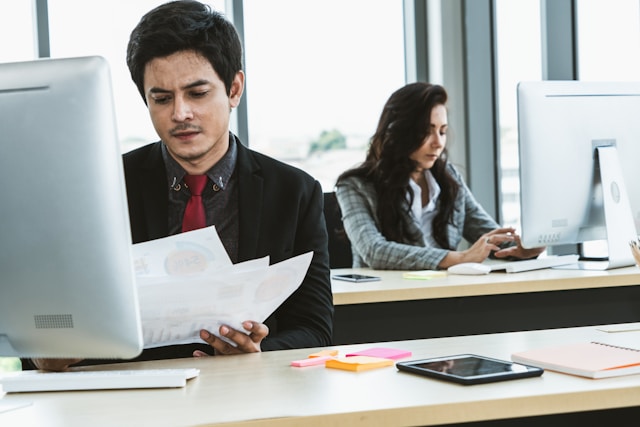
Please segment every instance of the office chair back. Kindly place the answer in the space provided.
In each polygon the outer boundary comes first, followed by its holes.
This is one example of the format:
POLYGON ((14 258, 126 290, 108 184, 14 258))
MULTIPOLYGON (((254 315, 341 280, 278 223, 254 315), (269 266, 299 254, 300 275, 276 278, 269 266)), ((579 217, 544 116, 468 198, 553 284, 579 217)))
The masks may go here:
POLYGON ((342 225, 341 214, 340 208, 336 197, 335 192, 326 192, 324 195, 324 213, 328 235, 328 247, 330 262, 330 268, 352 268, 352 258, 351 245, 342 225))

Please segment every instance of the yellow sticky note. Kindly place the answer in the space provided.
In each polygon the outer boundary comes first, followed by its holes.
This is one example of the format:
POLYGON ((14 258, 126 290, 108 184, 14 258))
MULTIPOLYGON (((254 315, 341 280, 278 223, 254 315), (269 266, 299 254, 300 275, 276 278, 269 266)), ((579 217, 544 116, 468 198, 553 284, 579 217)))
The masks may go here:
POLYGON ((423 280, 427 280, 438 277, 446 277, 448 272, 441 270, 422 270, 420 271, 404 272, 402 276, 404 280, 405 279, 423 280))
POLYGON ((339 357, 326 361, 325 366, 328 368, 332 368, 353 371, 360 371, 379 368, 394 365, 394 360, 390 359, 367 356, 351 356, 349 357, 339 357))

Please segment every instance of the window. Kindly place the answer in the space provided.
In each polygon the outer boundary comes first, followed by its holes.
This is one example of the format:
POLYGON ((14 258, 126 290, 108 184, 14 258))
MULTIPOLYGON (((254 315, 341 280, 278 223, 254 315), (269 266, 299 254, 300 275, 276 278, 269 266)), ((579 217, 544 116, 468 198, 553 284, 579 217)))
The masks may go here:
MULTIPOLYGON (((151 123, 147 109, 130 77, 126 62, 126 49, 130 33, 142 16, 151 9, 166 2, 162 0, 112 0, 104 2, 91 2, 90 8, 85 0, 49 0, 48 4, 51 52, 51 57, 62 57, 92 55, 103 55, 110 64, 113 83, 117 122, 122 151, 125 152, 158 139, 151 123), (69 19, 70 16, 79 16, 85 19, 69 19), (87 13, 91 16, 81 16, 87 13)), ((224 0, 209 3, 215 9, 224 12, 224 0)))
POLYGON ((20 1, 18 2, 2 2, 0 5, 0 40, 3 40, 0 52, 0 62, 10 62, 30 60, 34 59, 37 55, 36 53, 34 13, 33 8, 33 2, 20 1))
POLYGON ((328 0, 321 2, 302 2, 294 0, 244 0, 244 19, 249 146, 305 170, 319 180, 325 192, 331 191, 338 175, 343 171, 362 161, 386 99, 405 83, 403 16, 402 2, 391 0, 328 0))
POLYGON ((500 166, 501 170, 502 216, 504 225, 519 228, 520 214, 519 191, 519 173, 516 88, 519 81, 538 80, 542 78, 540 12, 540 0, 523 0, 516 2, 505 0, 496 0, 497 59, 499 102, 499 112, 500 166))
MULTIPOLYGON (((579 0, 577 4, 578 38, 578 74, 580 80, 601 81, 636 81, 640 75, 640 5, 638 0, 619 0, 614 3, 609 3, 596 0, 579 0)), ((595 257, 605 257, 607 253, 606 241, 594 241, 583 244, 583 252, 586 256, 595 257)), ((636 224, 640 224, 640 218, 635 218, 636 224)))
MULTIPOLYGON (((369 137, 373 134, 380 111, 388 96, 405 82, 403 3, 391 0, 330 0, 316 4, 287 0, 267 2, 259 0, 245 0, 243 7, 247 110, 248 114, 249 141, 242 141, 255 149, 306 170, 320 181, 325 191, 330 191, 339 173, 363 160, 369 137)), ((51 57, 103 55, 111 64, 119 132, 123 152, 157 139, 145 106, 130 78, 125 62, 126 46, 130 32, 142 15, 164 1, 160 0, 141 0, 133 2, 126 0, 92 3, 90 14, 101 19, 67 19, 87 9, 84 0, 48 0, 51 57)), ((225 11, 225 0, 208 2, 217 10, 225 11)))
MULTIPOLYGON (((505 225, 519 226, 519 199, 517 137, 517 111, 515 91, 517 81, 542 79, 541 48, 541 12, 538 0, 514 2, 506 0, 496 0, 496 20, 498 63, 498 81, 500 105, 500 141, 503 203, 502 210, 505 225)), ((612 3, 598 0, 577 0, 577 67, 579 80, 636 80, 640 72, 640 5, 637 0, 623 0, 612 3)), ((593 257, 606 256, 606 247, 600 242, 591 242, 582 248, 584 255, 593 257)), ((574 52, 564 52, 570 56, 574 52)))
POLYGON ((605 2, 598 0, 579 0, 577 4, 578 36, 578 67, 580 80, 622 81, 626 80, 636 81, 640 75, 640 3, 636 0, 618 0, 614 2, 605 2))

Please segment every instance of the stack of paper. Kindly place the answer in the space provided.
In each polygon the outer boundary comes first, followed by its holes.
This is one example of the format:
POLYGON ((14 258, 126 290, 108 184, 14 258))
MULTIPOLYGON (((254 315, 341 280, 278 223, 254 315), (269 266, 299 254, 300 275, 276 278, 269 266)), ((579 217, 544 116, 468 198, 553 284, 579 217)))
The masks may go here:
POLYGON ((219 238, 214 226, 205 228, 160 239, 133 245, 133 251, 145 348, 202 341, 199 337, 199 330, 205 329, 217 335, 220 325, 226 325, 243 332, 242 322, 248 320, 262 322, 301 285, 314 253, 309 252, 272 265, 267 257, 236 264, 232 264, 219 238))

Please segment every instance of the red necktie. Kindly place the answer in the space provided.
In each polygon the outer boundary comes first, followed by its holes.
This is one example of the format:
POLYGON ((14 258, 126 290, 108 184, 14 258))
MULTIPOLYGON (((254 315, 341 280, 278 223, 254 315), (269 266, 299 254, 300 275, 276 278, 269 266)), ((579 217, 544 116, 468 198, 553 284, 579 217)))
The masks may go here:
POLYGON ((183 178, 190 191, 191 196, 187 203, 183 218, 182 231, 183 232, 194 230, 205 227, 206 225, 206 220, 204 207, 201 195, 207 181, 207 175, 187 175, 183 178))

